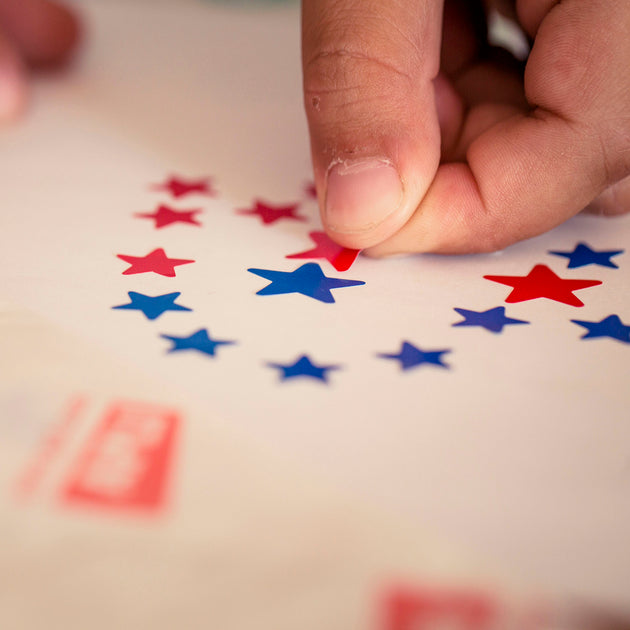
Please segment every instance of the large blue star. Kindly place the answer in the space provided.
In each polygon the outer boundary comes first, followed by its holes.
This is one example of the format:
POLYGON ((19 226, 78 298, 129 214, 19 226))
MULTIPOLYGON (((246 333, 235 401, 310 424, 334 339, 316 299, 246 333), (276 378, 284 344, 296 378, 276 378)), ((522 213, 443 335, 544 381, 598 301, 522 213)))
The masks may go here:
POLYGON ((140 310, 150 320, 154 320, 167 311, 191 311, 192 309, 176 304, 175 301, 182 293, 177 292, 156 296, 149 296, 131 291, 127 293, 131 301, 127 304, 111 307, 117 309, 140 310))
POLYGON ((316 379, 321 381, 327 383, 328 371, 333 370, 340 369, 340 366, 334 365, 314 365, 306 355, 302 355, 292 364, 287 365, 276 363, 269 363, 266 365, 281 370, 280 376, 282 381, 299 377, 307 377, 316 379))
POLYGON ((326 277, 318 263, 309 262, 291 272, 287 272, 252 268, 247 271, 271 281, 271 283, 256 293, 260 295, 270 295, 294 293, 298 293, 326 303, 335 303, 331 289, 361 285, 366 283, 362 281, 326 277))
POLYGON ((587 329, 588 332, 581 337, 582 339, 593 338, 608 337, 626 343, 630 343, 630 326, 624 325, 618 315, 613 314, 608 316, 599 322, 591 322, 579 320, 570 320, 574 323, 587 329))
POLYGON ((221 345, 231 345, 236 343, 235 341, 225 340, 217 340, 210 337, 207 329, 201 329, 186 337, 180 337, 165 335, 161 335, 161 337, 169 340, 173 343, 172 347, 168 350, 169 353, 190 350, 195 350, 210 356, 215 356, 216 348, 221 345))
POLYGON ((579 243, 572 252, 553 251, 549 251, 550 254, 565 257, 569 259, 568 268, 575 268, 585 266, 592 264, 612 268, 619 268, 616 264, 610 260, 612 256, 616 256, 624 252, 623 250, 596 251, 592 249, 585 243, 579 243))
POLYGON ((430 364, 446 368, 450 367, 442 361, 442 355, 451 352, 447 349, 435 351, 423 351, 407 341, 403 341, 401 351, 396 354, 390 354, 382 353, 377 355, 379 358, 392 359, 400 361, 402 370, 407 370, 423 364, 430 364))
POLYGON ((505 325, 530 324, 526 321, 510 318, 505 315, 505 307, 501 306, 480 312, 459 308, 454 308, 454 310, 465 318, 464 320, 453 324, 453 326, 479 326, 494 333, 501 333, 505 325))

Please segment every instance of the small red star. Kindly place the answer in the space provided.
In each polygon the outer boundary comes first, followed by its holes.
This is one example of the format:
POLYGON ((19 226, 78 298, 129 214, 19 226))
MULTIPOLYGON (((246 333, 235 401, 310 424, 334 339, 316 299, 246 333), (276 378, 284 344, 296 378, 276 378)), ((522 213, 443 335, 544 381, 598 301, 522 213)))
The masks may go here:
POLYGON ((304 189, 305 192, 307 196, 308 197, 312 199, 317 199, 317 192, 315 184, 310 181, 305 184, 304 189))
POLYGON ((308 234, 316 246, 309 250, 299 253, 285 256, 286 258, 293 259, 327 259, 337 271, 347 271, 352 265, 360 252, 360 250, 346 248, 337 244, 328 237, 324 231, 313 231, 308 234))
POLYGON ((508 296, 505 301, 509 303, 515 303, 540 298, 545 298, 573 306, 580 307, 584 305, 573 293, 574 291, 602 284, 603 282, 596 280, 563 279, 558 276, 546 265, 535 265, 527 276, 500 276, 488 275, 483 278, 513 287, 513 291, 508 296))
POLYGON ((193 193, 211 196, 217 195, 212 186, 210 178, 203 178, 195 180, 185 180, 180 177, 172 176, 165 183, 153 185, 153 189, 156 190, 169 192, 176 198, 182 197, 193 193))
POLYGON ((125 275, 152 272, 169 277, 175 277, 176 275, 174 268, 176 266, 196 262, 193 260, 168 258, 162 248, 154 250, 143 257, 139 257, 124 255, 118 255, 116 256, 132 266, 122 272, 125 275))
POLYGON ((156 211, 152 213, 136 213, 134 216, 141 218, 151 218, 155 219, 155 226, 157 229, 176 223, 185 223, 200 226, 202 225, 196 220, 195 215, 201 211, 201 209, 196 209, 184 211, 179 211, 171 208, 165 205, 160 205, 156 211))
POLYGON ((306 221, 305 217, 295 214, 298 208, 298 204, 282 206, 274 206, 256 199, 254 203, 254 208, 250 209, 237 210, 238 214, 247 215, 259 215, 264 225, 271 224, 283 218, 291 219, 301 221, 306 221))

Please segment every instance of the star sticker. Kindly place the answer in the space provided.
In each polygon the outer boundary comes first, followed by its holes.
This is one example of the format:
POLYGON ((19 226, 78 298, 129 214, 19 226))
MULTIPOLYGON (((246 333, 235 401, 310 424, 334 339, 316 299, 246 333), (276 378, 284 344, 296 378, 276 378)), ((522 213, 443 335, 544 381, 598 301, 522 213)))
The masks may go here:
POLYGON ((387 354, 383 353, 376 355, 380 358, 391 359, 400 361, 402 370, 407 370, 425 364, 429 364, 439 366, 448 369, 450 366, 442 361, 442 355, 452 351, 447 349, 434 351, 424 351, 405 340, 402 344, 401 351, 397 354, 387 354))
POLYGON ((207 329, 201 329, 186 337, 179 337, 166 335, 162 334, 161 337, 170 340, 173 344, 168 353, 183 351, 192 350, 211 356, 215 356, 217 346, 225 345, 232 345, 237 342, 229 340, 217 340, 210 337, 207 329))
POLYGON ((275 363, 266 364, 281 371, 280 377, 281 381, 287 380, 300 377, 306 377, 322 381, 328 384, 328 371, 340 369, 340 366, 334 365, 314 365, 307 355, 302 355, 292 364, 287 365, 275 363))
POLYGON ((159 205, 156 211, 152 213, 137 213, 133 216, 140 218, 150 218, 155 219, 155 228, 158 229, 176 223, 186 223, 198 226, 202 226, 194 216, 203 210, 197 209, 183 211, 177 210, 165 205, 159 205))
POLYGON ((592 322, 577 320, 570 320, 574 323, 587 329, 587 333, 582 336, 581 339, 607 337, 626 343, 630 343, 630 326, 623 324, 618 315, 613 314, 605 318, 599 322, 592 322))
POLYGON ((254 200, 254 208, 238 210, 237 213, 243 215, 258 215, 261 219, 264 225, 272 224, 279 220, 285 218, 300 221, 306 221, 306 217, 301 216, 296 214, 298 208, 298 204, 282 206, 275 206, 259 200, 254 200))
POLYGON ((456 323, 452 326, 477 326, 482 327, 491 332, 496 333, 501 333, 505 325, 530 324, 526 321, 510 318, 505 315, 505 307, 497 307, 481 312, 474 311, 460 308, 454 308, 454 310, 465 318, 464 320, 456 323))
POLYGON ((165 183, 153 185, 153 190, 166 191, 176 198, 179 198, 191 194, 200 194, 208 196, 215 196, 216 194, 212 186, 210 178, 204 178, 193 180, 186 180, 180 177, 172 176, 165 183))
POLYGON ((113 309, 140 310, 150 320, 154 320, 167 311, 191 311, 192 309, 176 304, 175 301, 181 294, 180 292, 171 293, 157 296, 149 296, 132 291, 127 293, 131 301, 127 304, 112 307, 113 309))
POLYGON ((580 307, 584 305, 573 293, 574 291, 602 284, 600 280, 589 280, 563 279, 558 276, 546 265, 535 265, 527 276, 500 276, 488 275, 483 278, 513 287, 512 291, 505 300, 508 304, 540 298, 545 298, 573 306, 580 307))
POLYGON ((304 191, 307 197, 311 199, 317 199, 317 190, 315 185, 314 182, 310 181, 306 183, 304 187, 304 191))
POLYGON ((552 251, 548 252, 553 255, 565 257, 569 259, 568 268, 575 268, 593 264, 613 268, 619 268, 616 264, 609 259, 614 256, 624 253, 624 250, 596 251, 592 249, 585 243, 579 243, 572 252, 552 251))
POLYGON ((337 271, 347 271, 352 265, 360 252, 360 250, 346 248, 337 244, 328 237, 324 231, 313 231, 308 234, 316 246, 309 250, 299 253, 285 256, 289 259, 318 259, 322 258, 328 260, 337 271))
POLYGON ((298 293, 326 303, 335 303, 335 301, 330 289, 353 286, 364 285, 364 281, 338 279, 325 276, 318 263, 307 263, 292 272, 288 272, 250 268, 249 272, 271 281, 269 285, 258 291, 256 295, 272 295, 294 293, 298 293))
POLYGON ((125 255, 117 255, 117 257, 131 265, 131 266, 123 272, 123 275, 130 275, 134 274, 152 272, 169 277, 176 277, 174 267, 195 262, 194 260, 168 258, 162 248, 158 248, 143 257, 137 257, 125 255))

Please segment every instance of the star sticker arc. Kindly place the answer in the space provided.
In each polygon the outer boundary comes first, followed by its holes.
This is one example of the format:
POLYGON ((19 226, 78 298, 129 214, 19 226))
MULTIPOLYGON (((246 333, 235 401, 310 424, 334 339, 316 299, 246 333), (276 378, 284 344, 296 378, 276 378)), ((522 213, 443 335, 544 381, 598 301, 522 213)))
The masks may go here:
POLYGON ((573 251, 549 251, 549 254, 557 256, 564 257, 569 259, 568 268, 577 268, 589 265, 597 265, 616 269, 620 268, 610 259, 621 254, 626 250, 615 250, 599 251, 592 249, 587 243, 581 242, 576 245, 573 251))
POLYGON ((352 265, 358 257, 360 250, 347 248, 337 244, 323 231, 310 231, 309 236, 316 246, 311 249, 298 253, 285 256, 288 259, 327 259, 337 271, 342 272, 349 270, 352 265))
POLYGON ((175 198, 180 198, 192 194, 196 194, 208 196, 216 196, 216 192, 213 188, 211 178, 207 177, 196 179, 187 179, 177 176, 172 176, 163 183, 153 185, 152 189, 156 191, 161 191, 170 193, 175 198))
POLYGON ((112 309, 119 310, 137 310, 142 312, 148 320, 155 320, 167 311, 185 311, 189 312, 193 310, 174 302, 182 293, 178 292, 155 296, 150 296, 132 291, 127 293, 130 300, 129 303, 112 307, 112 309))
POLYGON ((175 267, 180 265, 191 264, 196 260, 168 258, 163 248, 157 248, 146 255, 142 257, 118 254, 117 257, 132 266, 121 273, 124 275, 129 275, 152 272, 167 277, 176 277, 175 267))
POLYGON ((251 273, 270 281, 268 285, 258 291, 256 295, 276 295, 294 293, 298 293, 325 303, 334 303, 335 299, 331 292, 333 289, 364 285, 364 281, 326 277, 319 264, 310 262, 305 264, 290 272, 253 268, 246 269, 251 273))
POLYGON ((161 334, 160 337, 170 341, 173 345, 166 352, 171 353, 193 350, 211 357, 216 357, 216 350, 219 346, 230 345, 235 345, 237 342, 233 340, 223 340, 213 339, 206 328, 202 328, 184 337, 161 334))
POLYGON ((265 365, 280 371, 280 380, 285 381, 297 378, 304 377, 320 381, 328 384, 328 372, 341 369, 340 365, 315 365, 307 355, 301 355, 293 364, 285 364, 269 362, 265 365))
POLYGON ((588 330, 580 339, 605 338, 610 338, 626 344, 630 344, 630 326, 623 323, 618 315, 612 314, 597 322, 579 320, 571 320, 571 322, 588 330))
POLYGON ((541 298, 545 298, 572 306, 579 307, 585 306, 583 302, 572 293, 575 291, 603 284, 599 280, 565 279, 559 277, 546 265, 539 264, 534 266, 526 276, 515 276, 487 275, 482 277, 488 280, 512 287, 512 291, 505 300, 506 303, 516 303, 541 298))
POLYGON ((505 307, 500 306, 480 312, 461 308, 454 308, 455 311, 465 319, 452 325, 455 327, 462 327, 466 326, 475 327, 481 327, 493 333, 502 333, 505 326, 510 325, 525 325, 531 323, 527 321, 511 318, 505 315, 505 307))
POLYGON ((195 215, 200 213, 203 209, 177 210, 161 203, 153 213, 135 213, 134 216, 138 218, 145 218, 154 219, 155 223, 154 225, 157 230, 167 226, 177 223, 183 223, 201 227, 202 225, 197 219, 195 215))
POLYGON ((254 216, 258 216, 264 225, 270 225, 282 219, 286 219, 298 221, 307 221, 306 217, 296 214, 300 204, 281 205, 277 206, 256 198, 253 208, 244 209, 240 209, 236 211, 238 215, 254 216))
POLYGON ((376 355, 379 358, 399 361, 402 370, 406 371, 419 366, 425 365, 432 365, 450 370, 450 365, 446 364, 442 359, 443 355, 450 353, 451 349, 446 349, 425 351, 411 343, 407 341, 402 341, 401 350, 397 353, 380 353, 376 355))

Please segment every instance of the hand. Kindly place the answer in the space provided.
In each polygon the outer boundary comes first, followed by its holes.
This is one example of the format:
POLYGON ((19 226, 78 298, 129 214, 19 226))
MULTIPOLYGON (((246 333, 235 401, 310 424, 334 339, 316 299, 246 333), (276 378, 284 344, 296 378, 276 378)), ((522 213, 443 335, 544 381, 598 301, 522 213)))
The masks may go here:
POLYGON ((66 61, 76 46, 79 32, 78 22, 69 10, 56 3, 45 0, 0 0, 0 121, 13 118, 23 110, 26 99, 28 69, 58 66, 66 61))
POLYGON ((303 59, 305 103, 310 132, 315 179, 325 228, 338 243, 377 255, 412 252, 466 253, 492 251, 547 231, 587 207, 608 214, 630 211, 630 3, 626 0, 521 0, 500 2, 502 10, 510 9, 533 44, 525 68, 503 51, 489 47, 486 37, 486 11, 499 1, 461 0, 303 0, 303 59))

